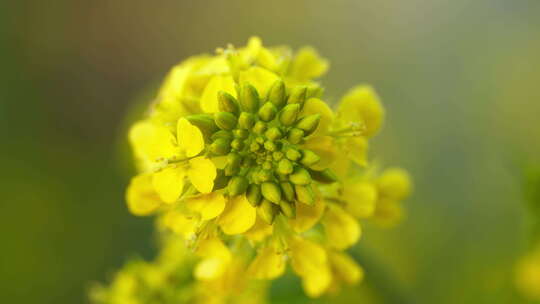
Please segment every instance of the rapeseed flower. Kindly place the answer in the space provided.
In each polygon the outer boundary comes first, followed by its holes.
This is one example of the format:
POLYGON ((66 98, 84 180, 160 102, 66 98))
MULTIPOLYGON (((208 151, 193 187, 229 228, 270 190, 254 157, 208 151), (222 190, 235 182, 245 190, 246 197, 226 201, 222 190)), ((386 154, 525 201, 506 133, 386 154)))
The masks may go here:
POLYGON ((349 91, 338 103, 335 112, 323 98, 324 89, 316 80, 328 70, 329 63, 312 48, 304 48, 295 53, 287 47, 265 48, 257 37, 250 39, 246 47, 218 49, 216 56, 204 55, 190 58, 172 69, 146 117, 132 126, 129 137, 140 173, 130 183, 126 195, 129 209, 136 215, 156 214, 161 231, 171 231, 183 238, 198 260, 193 269, 194 278, 223 293, 247 285, 246 280, 271 280, 281 276, 289 264, 302 281, 305 292, 312 297, 318 297, 343 283, 354 284, 363 278, 363 269, 344 251, 358 242, 363 231, 357 219, 374 218, 387 219, 396 217, 398 202, 408 195, 411 189, 409 176, 401 169, 387 170, 377 177, 370 173, 367 153, 370 139, 380 130, 384 120, 384 110, 378 96, 370 86, 360 85, 349 91))

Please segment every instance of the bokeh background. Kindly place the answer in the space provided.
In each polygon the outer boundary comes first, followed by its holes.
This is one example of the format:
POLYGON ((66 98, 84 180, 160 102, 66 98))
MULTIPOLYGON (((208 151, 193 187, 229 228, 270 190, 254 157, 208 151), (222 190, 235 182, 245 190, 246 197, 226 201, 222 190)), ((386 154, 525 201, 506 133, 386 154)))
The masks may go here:
MULTIPOLYGON (((324 78, 328 102, 335 102, 350 87, 359 83, 372 83, 381 95, 389 116, 383 132, 375 138, 371 154, 383 165, 399 165, 409 169, 415 180, 415 194, 406 203, 408 219, 392 231, 369 226, 359 248, 352 249, 368 264, 366 282, 338 298, 322 301, 356 303, 358 297, 369 303, 525 303, 512 289, 512 266, 527 247, 527 227, 522 193, 523 169, 540 160, 540 1, 471 0, 347 1, 146 1, 142 0, 46 1, 0 1, 0 303, 86 303, 86 291, 92 282, 105 281, 128 257, 138 255, 151 259, 155 251, 151 220, 129 215, 122 195, 132 170, 125 140, 126 128, 134 103, 148 100, 169 68, 188 56, 211 51, 230 42, 241 46, 250 35, 260 35, 266 44, 312 45, 331 61, 331 70, 324 78)), ((274 286, 276 303, 306 303, 296 282, 274 286)))

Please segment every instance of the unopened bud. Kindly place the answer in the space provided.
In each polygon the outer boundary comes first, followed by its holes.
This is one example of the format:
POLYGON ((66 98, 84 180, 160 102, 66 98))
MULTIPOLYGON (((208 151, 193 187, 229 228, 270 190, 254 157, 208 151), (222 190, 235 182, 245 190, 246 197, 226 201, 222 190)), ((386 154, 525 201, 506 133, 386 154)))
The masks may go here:
POLYGON ((281 80, 277 80, 279 81, 274 82, 268 93, 268 95, 267 99, 272 103, 279 109, 279 108, 283 107, 286 102, 286 90, 284 82, 281 80))
POLYGON ((249 131, 245 129, 234 129, 232 133, 235 137, 242 139, 244 139, 248 137, 249 135, 249 131))
POLYGON ((284 109, 280 112, 279 119, 280 121, 283 125, 288 126, 293 125, 296 120, 301 108, 300 104, 294 103, 293 104, 289 104, 283 108, 284 109))
POLYGON ((272 178, 272 174, 269 170, 265 169, 261 169, 258 173, 257 175, 258 179, 260 182, 264 182, 270 180, 272 178))
POLYGON ((274 119, 276 115, 277 111, 277 110, 274 104, 270 102, 267 102, 259 109, 258 114, 261 120, 268 122, 274 119))
POLYGON ((276 151, 272 153, 272 156, 273 160, 278 161, 282 159, 283 159, 284 154, 282 154, 284 153, 280 151, 276 151))
POLYGON ((271 225, 279 211, 279 206, 276 205, 267 200, 262 200, 261 204, 257 207, 257 212, 261 219, 262 219, 267 223, 271 225))
POLYGON ((292 104, 295 103, 300 104, 302 107, 306 99, 307 88, 303 86, 301 87, 297 87, 293 89, 287 101, 288 104, 292 104))
POLYGON ((185 117, 189 122, 197 127, 203 134, 206 139, 210 138, 215 132, 219 130, 219 129, 214 120, 214 119, 211 114, 198 114, 194 115, 190 115, 185 117))
POLYGON ((281 200, 279 204, 281 210, 284 215, 289 218, 295 218, 296 215, 295 204, 285 200, 281 200))
POLYGON ((246 197, 251 205, 255 207, 261 204, 262 198, 261 189, 259 185, 255 184, 250 184, 247 190, 246 197))
POLYGON ((263 182, 261 186, 261 191, 264 198, 274 203, 278 204, 281 200, 281 190, 279 186, 273 182, 263 182))
POLYGON ((223 170, 217 170, 217 175, 215 179, 214 180, 213 188, 212 191, 214 191, 222 189, 227 186, 227 185, 229 181, 229 177, 226 176, 223 170))
POLYGON ((217 114, 216 112, 214 118, 215 122, 220 129, 227 130, 231 130, 235 128, 237 124, 237 118, 232 114, 228 112, 218 112, 217 114))
POLYGON ((297 167, 293 172, 293 173, 289 175, 289 179, 293 184, 298 185, 307 185, 311 183, 311 177, 308 171, 302 167, 297 167))
POLYGON ((275 143, 269 140, 266 140, 264 144, 264 148, 268 151, 276 151, 277 148, 275 143))
POLYGON ((291 161, 287 159, 281 159, 278 164, 277 167, 277 172, 281 174, 285 174, 285 175, 289 174, 293 172, 293 165, 291 161))
POLYGON ((310 185, 304 186, 299 185, 295 185, 294 187, 296 196, 296 199, 300 202, 308 205, 312 205, 314 202, 314 197, 312 189, 310 185))
POLYGON ((295 144, 297 144, 301 142, 305 134, 303 130, 296 128, 291 128, 288 133, 287 139, 290 143, 295 144))
POLYGON ((230 139, 226 138, 217 138, 210 146, 210 151, 217 155, 225 155, 230 152, 230 143, 231 143, 230 139))
POLYGON ((286 200, 291 201, 293 201, 295 198, 295 191, 292 184, 289 182, 281 182, 280 185, 282 192, 286 200))
POLYGON ((320 161, 321 158, 315 153, 313 151, 309 150, 302 150, 302 155, 303 155, 300 161, 304 166, 309 167, 315 164, 320 161))
POLYGON ((224 130, 220 130, 211 135, 211 140, 213 141, 219 138, 225 138, 231 140, 232 140, 233 135, 228 131, 224 130))
POLYGON ((253 142, 251 143, 249 148, 251 152, 255 152, 259 151, 260 147, 260 146, 257 142, 253 142))
POLYGON ((228 187, 228 191, 230 196, 234 196, 242 194, 245 192, 249 184, 248 180, 245 177, 241 176, 233 176, 229 182, 228 187))
POLYGON ((219 91, 218 94, 218 106, 219 110, 225 112, 229 112, 235 115, 239 114, 239 106, 237 101, 235 97, 234 97, 230 94, 224 91, 219 91))
POLYGON ((315 131, 319 124, 321 118, 321 114, 313 114, 302 118, 296 125, 296 127, 304 131, 306 136, 309 135, 315 131))
POLYGON ((285 153, 286 157, 290 160, 294 161, 298 160, 302 156, 300 152, 292 148, 288 148, 285 153))
POLYGON ((259 106, 259 98, 257 90, 253 86, 249 84, 246 84, 242 87, 241 92, 240 103, 243 111, 254 113, 258 110, 259 106))
POLYGON ((275 140, 280 139, 283 135, 279 128, 275 127, 271 127, 273 128, 269 128, 265 133, 265 135, 268 139, 272 140, 275 140))
POLYGON ((263 134, 267 128, 266 123, 265 123, 262 121, 257 121, 254 126, 252 131, 258 134, 263 134))
POLYGON ((245 129, 251 129, 255 123, 256 120, 254 114, 246 112, 242 112, 239 117, 238 122, 240 128, 245 129))
POLYGON ((313 179, 319 182, 324 183, 333 183, 338 181, 337 177, 331 169, 327 168, 321 171, 315 170, 310 170, 310 174, 313 179))
POLYGON ((244 147, 244 141, 241 139, 235 138, 231 143, 231 147, 234 149, 238 150, 242 150, 244 147))

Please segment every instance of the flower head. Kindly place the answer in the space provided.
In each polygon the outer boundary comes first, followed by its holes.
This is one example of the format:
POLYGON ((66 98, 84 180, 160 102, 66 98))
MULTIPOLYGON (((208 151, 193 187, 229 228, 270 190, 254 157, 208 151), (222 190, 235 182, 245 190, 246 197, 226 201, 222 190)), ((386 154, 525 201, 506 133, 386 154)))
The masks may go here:
POLYGON ((315 80, 327 71, 329 64, 313 48, 303 48, 295 54, 287 48, 264 48, 259 38, 251 38, 246 47, 237 49, 231 46, 218 50, 217 56, 201 56, 188 59, 171 71, 152 106, 149 116, 133 125, 129 136, 141 173, 132 180, 127 192, 128 205, 135 215, 159 214, 160 228, 172 231, 184 238, 200 259, 194 270, 195 277, 202 281, 216 281, 227 277, 241 269, 252 279, 263 280, 275 279, 284 273, 288 262, 303 281, 303 287, 308 295, 317 297, 339 283, 354 284, 363 277, 363 271, 351 257, 342 252, 356 243, 362 237, 358 218, 381 217, 388 213, 388 206, 404 198, 409 193, 409 179, 403 171, 388 171, 378 178, 366 173, 368 140, 378 132, 384 119, 384 111, 377 95, 370 86, 358 86, 344 96, 335 111, 322 99, 324 90, 315 80))

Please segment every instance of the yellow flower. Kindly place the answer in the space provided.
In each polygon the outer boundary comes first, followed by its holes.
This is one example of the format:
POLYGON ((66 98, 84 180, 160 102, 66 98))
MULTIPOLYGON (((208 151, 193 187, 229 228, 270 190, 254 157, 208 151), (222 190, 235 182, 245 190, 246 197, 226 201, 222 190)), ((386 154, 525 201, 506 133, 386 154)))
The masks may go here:
POLYGON ((322 221, 326 233, 329 246, 338 249, 343 250, 351 246, 357 242, 361 234, 361 230, 357 221, 350 215, 340 207, 332 204, 330 204, 327 209, 322 221))
POLYGON ((151 174, 142 174, 133 178, 130 183, 126 192, 126 200, 130 211, 135 215, 143 216, 151 214, 159 208, 163 204, 152 185, 152 178, 151 174))
POLYGON ((407 197, 410 193, 412 187, 409 174, 405 170, 398 168, 391 168, 385 170, 382 174, 377 180, 377 185, 380 197, 383 197, 395 200, 401 200, 407 197))
POLYGON ((352 285, 363 279, 364 273, 363 269, 347 254, 336 251, 329 251, 328 254, 329 259, 333 274, 334 274, 334 279, 341 281, 347 284, 352 285))
POLYGON ((326 252, 323 247, 314 242, 297 237, 294 237, 289 240, 291 263, 293 269, 302 279, 302 285, 306 293, 311 297, 317 297, 324 293, 330 285, 332 279, 332 275, 330 269, 326 252))
POLYGON ((278 251, 272 246, 267 246, 262 248, 250 265, 248 271, 249 274, 256 279, 268 279, 266 280, 274 279, 280 276, 284 273, 285 269, 285 257, 283 253, 278 251))
POLYGON ((377 133, 381 127, 384 117, 384 110, 376 93, 370 86, 357 86, 348 92, 341 100, 338 109, 338 117, 344 124, 359 123, 365 127, 365 135, 369 137, 377 133))
POLYGON ((521 294, 530 299, 536 300, 540 300, 540 249, 537 249, 521 259, 516 267, 515 280, 516 285, 517 289, 521 292, 521 294))
POLYGON ((255 224, 256 218, 256 210, 249 203, 244 195, 241 195, 230 198, 225 209, 219 218, 219 224, 224 233, 231 235, 243 233, 247 231, 255 224))

